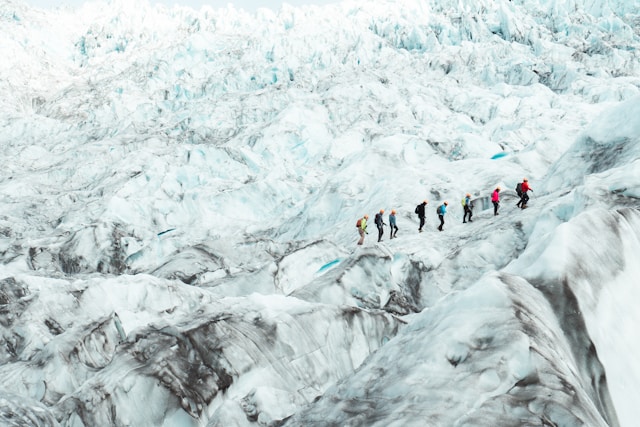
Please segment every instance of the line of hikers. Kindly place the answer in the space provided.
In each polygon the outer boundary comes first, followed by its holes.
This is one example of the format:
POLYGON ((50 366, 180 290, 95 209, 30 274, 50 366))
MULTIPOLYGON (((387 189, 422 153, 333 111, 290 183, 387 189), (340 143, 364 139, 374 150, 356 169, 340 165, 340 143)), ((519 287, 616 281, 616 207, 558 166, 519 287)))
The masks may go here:
MULTIPOLYGON (((528 183, 528 179, 524 177, 523 181, 518 183, 515 189, 520 201, 515 205, 521 209, 525 209, 529 200, 528 191, 533 191, 528 183)), ((472 222, 474 204, 471 199, 471 194, 467 193, 461 202, 464 209, 463 223, 472 222)), ((414 213, 418 215, 419 221, 419 225, 418 232, 422 233, 426 218, 425 209, 428 202, 426 199, 415 207, 414 213)), ((362 245, 364 242, 365 234, 368 234, 367 229, 367 222, 369 217, 366 213, 362 218, 358 219, 356 224, 360 237, 357 245, 362 245)), ((378 231, 378 242, 381 242, 384 233, 383 226, 388 225, 384 222, 383 215, 386 211, 382 208, 375 216, 374 222, 378 231)), ((396 221, 396 210, 392 209, 388 218, 390 229, 390 239, 396 238, 398 229, 396 221)), ((501 188, 498 185, 491 194, 491 199, 494 209, 494 216, 499 215, 500 197, 501 188)), ((444 217, 447 211, 448 202, 444 201, 436 210, 440 223, 438 227, 438 231, 443 231, 444 222, 444 217)))

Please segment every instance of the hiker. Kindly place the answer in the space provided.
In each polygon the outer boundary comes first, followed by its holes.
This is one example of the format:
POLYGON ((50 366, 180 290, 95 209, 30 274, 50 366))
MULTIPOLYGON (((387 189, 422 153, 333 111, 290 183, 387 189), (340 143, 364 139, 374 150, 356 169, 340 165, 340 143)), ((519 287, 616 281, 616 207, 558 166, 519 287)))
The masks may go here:
POLYGON ((383 225, 387 225, 383 222, 383 219, 384 209, 381 209, 377 215, 376 213, 375 219, 374 221, 378 229, 378 242, 382 242, 383 230, 383 225))
POLYGON ((516 206, 520 207, 521 209, 525 209, 528 201, 529 197, 527 193, 529 191, 533 191, 529 186, 527 178, 523 178, 523 182, 517 185, 516 190, 520 198, 516 206))
POLYGON ((494 216, 499 215, 498 211, 500 202, 499 194, 500 190, 500 187, 496 187, 494 191, 491 196, 491 200, 493 204, 494 208, 494 216))
POLYGON ((398 230, 398 228, 396 224, 396 210, 392 209, 391 213, 389 216, 390 235, 390 239, 395 238, 398 230))
POLYGON ((367 226, 367 221, 369 217, 366 213, 362 218, 358 220, 356 226, 358 227, 358 231, 360 235, 360 238, 357 244, 359 245, 363 245, 365 234, 369 234, 366 230, 367 226))
POLYGON ((438 207, 437 212, 440 222, 440 224, 438 228, 439 231, 443 231, 444 220, 444 216, 446 213, 446 207, 448 206, 448 202, 446 200, 443 204, 438 207))
POLYGON ((423 227, 425 223, 425 208, 428 202, 426 198, 422 203, 416 206, 415 212, 418 216, 420 221, 419 230, 417 231, 421 232, 423 231, 423 227))
POLYGON ((468 222, 472 222, 472 210, 473 206, 471 200, 471 194, 467 193, 465 197, 462 201, 463 209, 464 207, 463 223, 467 223, 467 214, 468 216, 468 222))

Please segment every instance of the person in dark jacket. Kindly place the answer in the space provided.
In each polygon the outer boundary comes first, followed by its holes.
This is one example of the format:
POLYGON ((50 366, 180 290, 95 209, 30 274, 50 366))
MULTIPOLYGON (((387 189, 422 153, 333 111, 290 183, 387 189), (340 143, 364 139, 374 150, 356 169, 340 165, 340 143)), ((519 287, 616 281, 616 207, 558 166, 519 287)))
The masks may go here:
POLYGON ((391 213, 389 216, 390 235, 390 239, 395 238, 398 230, 398 228, 396 224, 396 210, 392 209, 391 213))
POLYGON ((420 221, 419 229, 418 231, 422 233, 425 222, 425 208, 428 202, 426 199, 420 204, 416 206, 415 212, 418 216, 420 221))
POLYGON ((383 219, 384 209, 382 209, 376 214, 375 219, 375 221, 374 221, 378 229, 378 242, 382 241, 383 231, 383 225, 387 225, 383 222, 383 219))
POLYGON ((472 210, 473 206, 471 200, 471 194, 469 193, 468 192, 463 200, 464 215, 463 216, 463 223, 467 223, 467 214, 468 216, 468 222, 472 222, 472 210))

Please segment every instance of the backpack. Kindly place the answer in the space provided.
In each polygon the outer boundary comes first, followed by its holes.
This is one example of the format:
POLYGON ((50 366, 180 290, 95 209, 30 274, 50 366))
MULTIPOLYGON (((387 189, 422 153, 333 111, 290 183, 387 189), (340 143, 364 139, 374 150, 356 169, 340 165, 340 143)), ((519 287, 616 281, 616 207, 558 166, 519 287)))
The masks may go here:
POLYGON ((465 207, 466 205, 466 198, 463 198, 461 201, 462 206, 465 207))
POLYGON ((417 205, 414 212, 416 213, 414 214, 419 214, 419 209, 420 205, 417 205))
POLYGON ((522 183, 518 183, 515 189, 518 196, 522 197, 522 183))
POLYGON ((360 228, 361 227, 362 219, 358 219, 356 225, 357 228, 360 228))

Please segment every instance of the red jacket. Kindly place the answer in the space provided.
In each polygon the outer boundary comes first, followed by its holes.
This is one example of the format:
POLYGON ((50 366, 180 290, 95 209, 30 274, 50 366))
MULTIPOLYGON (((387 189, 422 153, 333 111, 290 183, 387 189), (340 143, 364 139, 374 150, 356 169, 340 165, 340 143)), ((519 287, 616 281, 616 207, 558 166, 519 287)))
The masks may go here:
POLYGON ((524 181, 523 181, 521 186, 522 192, 526 192, 530 190, 531 188, 530 186, 529 188, 528 182, 524 181))

